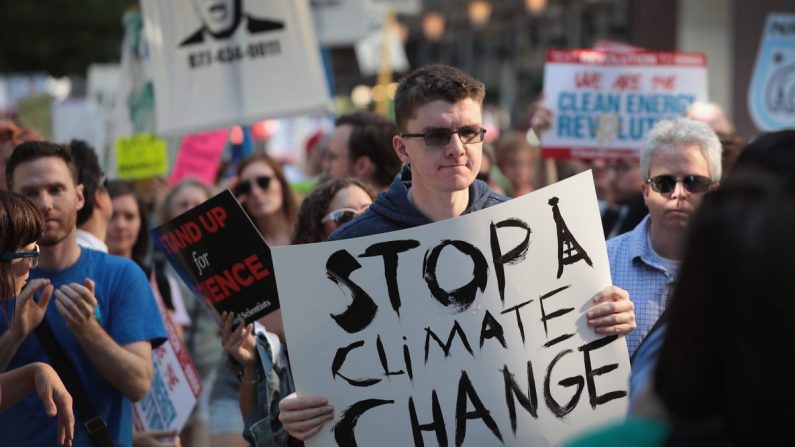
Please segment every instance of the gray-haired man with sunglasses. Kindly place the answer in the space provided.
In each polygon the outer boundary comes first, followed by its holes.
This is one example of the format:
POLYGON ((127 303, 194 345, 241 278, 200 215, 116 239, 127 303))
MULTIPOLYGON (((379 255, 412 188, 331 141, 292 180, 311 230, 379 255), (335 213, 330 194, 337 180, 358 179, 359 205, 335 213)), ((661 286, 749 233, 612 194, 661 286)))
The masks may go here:
MULTIPOLYGON (((398 134, 393 137, 393 148, 405 167, 386 192, 379 195, 374 203, 363 213, 331 235, 330 241, 377 234, 421 225, 456 217, 504 202, 508 199, 491 191, 485 183, 475 179, 480 169, 485 130, 482 125, 482 104, 485 94, 485 86, 454 67, 434 65, 417 69, 401 80, 395 95, 395 114, 398 134)), ((594 297, 594 305, 588 312, 588 324, 599 334, 626 334, 635 328, 633 308, 625 291, 612 286, 606 288, 594 297)), ((293 394, 280 402, 280 418, 286 430, 294 437, 304 440, 318 432, 324 423, 333 417, 333 407, 322 397, 297 397, 293 394)))
MULTIPOLYGON (((631 357, 663 313, 676 278, 690 216, 700 204, 706 192, 716 187, 721 177, 721 145, 715 133, 704 123, 684 118, 660 121, 648 134, 640 153, 641 172, 645 180, 641 190, 650 213, 632 230, 607 242, 613 284, 628 291, 634 302, 638 328, 626 337, 631 357)), ((630 398, 637 391, 630 387, 630 398)), ((633 358, 633 376, 637 368, 633 358)))

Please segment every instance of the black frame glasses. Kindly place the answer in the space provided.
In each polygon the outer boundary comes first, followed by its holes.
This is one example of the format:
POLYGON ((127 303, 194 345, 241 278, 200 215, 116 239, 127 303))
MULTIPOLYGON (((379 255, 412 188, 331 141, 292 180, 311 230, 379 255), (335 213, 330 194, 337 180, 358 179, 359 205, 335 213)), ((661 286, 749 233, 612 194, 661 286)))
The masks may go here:
POLYGON ((667 194, 674 191, 678 182, 681 182, 686 190, 691 193, 704 193, 708 191, 714 183, 709 177, 698 175, 688 175, 680 178, 667 174, 663 174, 648 179, 644 182, 649 184, 654 191, 663 194, 667 194))
POLYGON ((268 190, 272 180, 272 177, 268 176, 258 176, 252 179, 244 180, 239 181, 235 186, 233 190, 235 196, 241 196, 250 194, 253 188, 252 183, 256 183, 259 188, 263 190, 268 190))
POLYGON ((35 268, 38 267, 40 252, 38 244, 34 244, 34 251, 24 252, 19 252, 3 253, 0 257, 0 261, 5 262, 10 262, 16 259, 32 258, 31 264, 31 268, 35 268))
POLYGON ((399 134, 403 138, 423 138, 426 146, 435 147, 441 147, 449 144, 453 134, 457 134, 463 144, 474 144, 483 142, 485 137, 486 129, 476 126, 464 126, 455 131, 448 129, 440 128, 427 130, 422 133, 409 133, 399 134))

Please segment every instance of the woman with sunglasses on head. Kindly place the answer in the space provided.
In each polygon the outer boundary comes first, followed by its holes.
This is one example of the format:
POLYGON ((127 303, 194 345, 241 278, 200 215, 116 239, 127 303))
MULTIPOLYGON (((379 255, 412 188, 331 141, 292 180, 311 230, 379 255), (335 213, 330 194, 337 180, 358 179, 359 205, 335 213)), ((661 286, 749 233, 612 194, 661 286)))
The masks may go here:
MULTIPOLYGON (((5 371, 16 349, 42 321, 53 292, 53 286, 45 279, 36 279, 27 283, 30 269, 37 267, 39 251, 36 242, 44 230, 44 220, 32 202, 17 193, 0 190, 0 298, 3 304, 3 320, 0 325, 0 371, 5 371), (36 301, 35 295, 40 292, 42 296, 36 301)), ((26 398, 35 391, 42 402, 48 416, 58 416, 57 443, 71 445, 74 434, 74 419, 71 396, 52 367, 45 363, 34 362, 7 372, 0 374, 0 412, 26 398)))
POLYGON ((317 186, 304 200, 299 211, 298 218, 292 240, 292 244, 301 244, 325 241, 332 232, 353 219, 366 209, 375 200, 375 192, 370 186, 352 178, 342 178, 328 181, 317 186))
MULTIPOLYGON (((277 337, 260 327, 255 331, 255 325, 240 325, 233 330, 233 315, 226 313, 222 315, 222 342, 226 352, 240 365, 239 378, 231 383, 237 386, 239 408, 245 421, 245 436, 256 446, 285 446, 291 443, 291 439, 278 420, 277 402, 294 391, 291 375, 285 349, 277 337)), ((353 219, 372 203, 375 193, 371 187, 355 179, 346 178, 327 181, 317 186, 304 200, 301 206, 292 240, 293 245, 325 241, 333 231, 353 219)), ((228 374, 223 367, 218 376, 224 388, 230 387, 223 378, 228 374)))

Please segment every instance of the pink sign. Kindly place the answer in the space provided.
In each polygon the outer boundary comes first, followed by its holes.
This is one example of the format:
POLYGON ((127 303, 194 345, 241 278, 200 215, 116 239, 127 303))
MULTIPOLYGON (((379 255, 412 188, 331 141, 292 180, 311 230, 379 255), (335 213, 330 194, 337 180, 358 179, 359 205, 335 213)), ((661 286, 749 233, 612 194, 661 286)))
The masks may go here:
POLYGON ((226 129, 191 134, 183 138, 172 174, 168 184, 173 185, 185 178, 192 177, 208 185, 214 185, 217 171, 221 161, 221 157, 225 148, 229 133, 226 129))

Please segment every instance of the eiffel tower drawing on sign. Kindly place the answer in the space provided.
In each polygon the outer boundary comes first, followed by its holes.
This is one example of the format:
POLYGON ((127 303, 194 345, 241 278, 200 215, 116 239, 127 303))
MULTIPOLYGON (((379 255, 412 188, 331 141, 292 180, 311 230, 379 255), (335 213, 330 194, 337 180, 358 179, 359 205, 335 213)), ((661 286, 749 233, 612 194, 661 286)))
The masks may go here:
POLYGON ((589 266, 593 266, 592 262, 588 255, 571 233, 562 217, 558 206, 559 198, 554 196, 547 202, 552 206, 553 218, 555 222, 558 242, 558 267, 557 278, 561 277, 564 265, 573 264, 583 259, 589 266))

